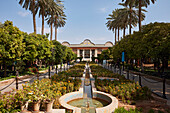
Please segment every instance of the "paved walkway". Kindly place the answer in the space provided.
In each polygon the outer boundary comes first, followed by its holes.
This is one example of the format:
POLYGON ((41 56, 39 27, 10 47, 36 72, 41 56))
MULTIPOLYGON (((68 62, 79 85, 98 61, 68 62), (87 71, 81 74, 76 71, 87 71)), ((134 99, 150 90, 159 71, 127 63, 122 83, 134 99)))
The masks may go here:
MULTIPOLYGON (((2 95, 3 94, 6 92, 12 91, 12 89, 16 89, 16 83, 15 79, 9 79, 11 80, 0 81, 0 90, 4 88, 5 88, 4 90, 1 91, 2 95), (8 87, 6 86, 10 85, 8 84, 12 84, 8 87), (6 89, 5 87, 7 87, 6 89)), ((23 88, 22 85, 27 83, 24 82, 33 83, 34 80, 37 80, 37 77, 36 76, 32 76, 30 77, 25 79, 19 80, 18 88, 21 89, 23 88)), ((40 74, 39 79, 40 80, 44 78, 49 78, 49 73, 47 72, 43 74, 40 74)), ((56 73, 55 69, 54 69, 50 71, 50 74, 51 76, 55 74, 56 73)), ((58 71, 57 69, 58 73, 60 71, 64 71, 64 67, 63 66, 60 70, 60 66, 58 66, 58 71)), ((72 67, 71 65, 70 67, 72 67)))
MULTIPOLYGON (((150 78, 147 78, 143 76, 141 78, 141 84, 142 86, 146 86, 151 89, 151 91, 160 96, 164 95, 163 94, 163 82, 161 82, 154 80, 150 78)), ((169 86, 166 82, 165 87, 165 92, 167 100, 167 104, 170 105, 170 84, 169 86)), ((137 82, 139 81, 139 76, 135 74, 130 73, 129 75, 129 79, 131 80, 135 80, 133 81, 137 82)), ((127 77, 127 72, 125 71, 120 72, 125 76, 126 79, 127 77)), ((111 68, 104 67, 114 72, 113 67, 111 68)), ((116 73, 119 73, 119 69, 116 69, 116 73)))

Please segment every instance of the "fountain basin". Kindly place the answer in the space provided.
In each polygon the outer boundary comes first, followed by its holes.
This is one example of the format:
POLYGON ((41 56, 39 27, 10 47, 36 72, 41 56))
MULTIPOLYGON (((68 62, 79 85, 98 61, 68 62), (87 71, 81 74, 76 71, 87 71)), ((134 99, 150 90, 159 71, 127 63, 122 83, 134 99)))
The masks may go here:
MULTIPOLYGON (((95 108, 96 113, 110 113, 114 111, 116 107, 117 109, 118 105, 118 100, 116 98, 109 94, 99 91, 93 91, 93 98, 96 99, 102 100, 107 102, 109 103, 105 105, 107 106, 95 108)), ((76 91, 78 92, 74 92, 68 93, 60 97, 59 101, 61 105, 65 108, 69 110, 73 110, 73 113, 75 112, 77 113, 81 113, 81 107, 76 107, 68 104, 68 102, 70 102, 74 100, 82 99, 83 97, 83 92, 81 91, 76 91)))
POLYGON ((110 104, 110 103, 104 100, 99 99, 97 98, 89 99, 85 98, 87 99, 82 98, 81 99, 77 99, 69 101, 70 102, 66 103, 72 106, 77 107, 83 108, 81 107, 86 107, 87 103, 88 101, 89 103, 89 107, 93 107, 98 108, 106 106, 110 104))

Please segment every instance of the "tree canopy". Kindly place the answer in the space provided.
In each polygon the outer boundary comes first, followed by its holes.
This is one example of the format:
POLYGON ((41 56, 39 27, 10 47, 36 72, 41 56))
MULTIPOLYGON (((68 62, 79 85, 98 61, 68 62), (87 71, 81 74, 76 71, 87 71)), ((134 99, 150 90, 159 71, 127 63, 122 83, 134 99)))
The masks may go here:
POLYGON ((36 60, 40 61, 40 60, 45 62, 46 63, 58 64, 64 62, 62 61, 68 62, 74 59, 75 54, 73 53, 72 49, 62 45, 62 44, 57 41, 49 41, 47 37, 44 35, 36 34, 34 33, 28 34, 21 31, 16 27, 14 27, 12 22, 11 21, 7 21, 3 24, 1 24, 0 31, 0 62, 4 64, 5 66, 5 72, 8 64, 9 65, 10 65, 15 62, 21 60, 23 60, 31 63, 32 62, 36 60))
POLYGON ((134 32, 132 35, 128 35, 118 43, 112 48, 112 52, 107 51, 107 54, 105 50, 101 53, 106 55, 109 54, 109 56, 111 55, 113 59, 116 60, 121 58, 121 54, 124 50, 125 54, 125 58, 128 59, 137 59, 146 58, 159 59, 163 61, 169 59, 170 53, 170 23, 160 23, 154 22, 156 23, 151 23, 147 25, 142 26, 142 30, 138 32, 134 32))

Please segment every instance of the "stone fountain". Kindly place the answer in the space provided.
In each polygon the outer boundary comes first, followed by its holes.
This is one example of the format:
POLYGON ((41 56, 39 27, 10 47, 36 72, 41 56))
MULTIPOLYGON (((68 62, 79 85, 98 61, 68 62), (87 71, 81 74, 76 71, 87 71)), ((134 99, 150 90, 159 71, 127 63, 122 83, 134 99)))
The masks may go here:
POLYGON ((88 62, 85 66, 85 68, 83 76, 81 80, 82 80, 82 88, 80 88, 80 90, 76 92, 72 92, 64 95, 59 99, 60 104, 65 108, 71 110, 73 110, 73 113, 112 113, 118 106, 118 100, 114 97, 111 95, 100 91, 96 91, 96 89, 94 85, 91 80, 93 77, 91 73, 90 66, 89 68, 88 62))

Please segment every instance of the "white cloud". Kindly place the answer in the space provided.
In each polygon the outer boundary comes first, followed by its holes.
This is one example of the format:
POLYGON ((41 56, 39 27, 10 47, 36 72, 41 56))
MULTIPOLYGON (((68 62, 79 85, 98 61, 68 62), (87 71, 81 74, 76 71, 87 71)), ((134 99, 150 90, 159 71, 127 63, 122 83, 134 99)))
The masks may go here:
POLYGON ((58 29, 58 33, 60 33, 64 32, 64 29, 58 29))
POLYGON ((29 12, 25 12, 19 11, 18 14, 19 15, 23 17, 25 17, 30 14, 29 12))
POLYGON ((99 8, 100 12, 105 13, 107 12, 107 8, 100 8, 100 10, 99 8))
POLYGON ((95 44, 103 44, 108 41, 109 41, 108 38, 104 37, 95 37, 97 38, 94 37, 90 39, 93 39, 91 40, 93 43, 93 40, 95 44))

